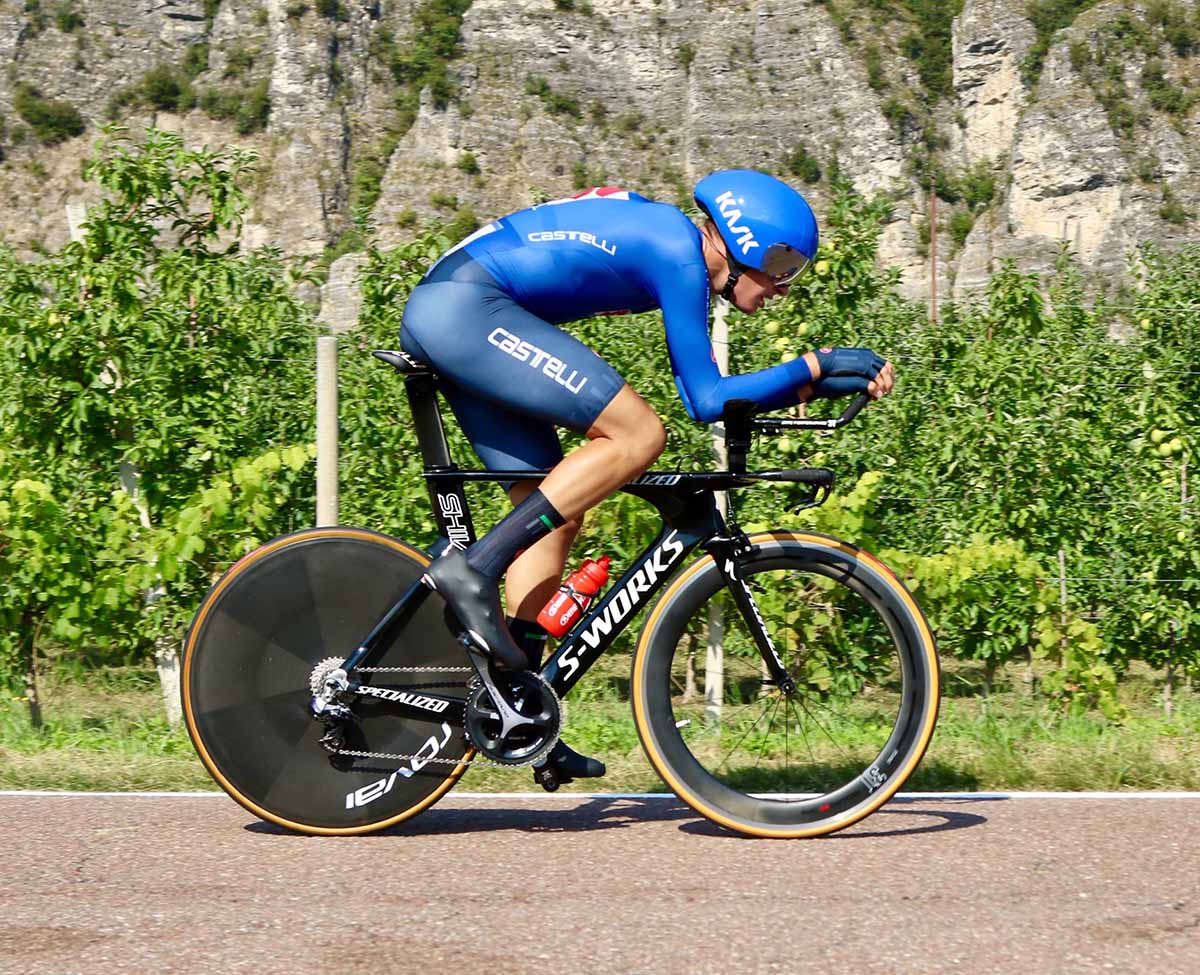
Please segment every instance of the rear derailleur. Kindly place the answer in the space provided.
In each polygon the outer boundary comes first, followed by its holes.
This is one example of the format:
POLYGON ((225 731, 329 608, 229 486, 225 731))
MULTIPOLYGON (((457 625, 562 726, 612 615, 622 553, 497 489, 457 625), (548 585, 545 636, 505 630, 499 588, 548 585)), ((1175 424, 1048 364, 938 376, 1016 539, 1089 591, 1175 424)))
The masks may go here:
POLYGON ((319 721, 324 725, 324 732, 318 743, 330 753, 335 766, 340 760, 348 765, 353 763, 338 754, 348 746, 348 726, 356 717, 346 702, 353 699, 348 676, 342 666, 343 658, 331 657, 318 663, 310 676, 310 689, 313 695, 310 704, 310 712, 314 720, 319 721))

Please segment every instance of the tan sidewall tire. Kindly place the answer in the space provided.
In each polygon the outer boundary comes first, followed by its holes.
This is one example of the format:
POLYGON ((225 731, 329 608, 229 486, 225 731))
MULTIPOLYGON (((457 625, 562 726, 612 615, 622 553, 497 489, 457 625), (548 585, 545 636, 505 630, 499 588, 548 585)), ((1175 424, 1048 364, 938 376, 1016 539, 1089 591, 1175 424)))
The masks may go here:
MULTIPOLYGON (((188 631, 182 658, 181 691, 185 726, 201 760, 214 779, 230 797, 256 816, 289 829, 312 835, 356 835, 380 830, 404 821, 430 807, 454 785, 466 769, 466 764, 456 765, 439 787, 419 803, 379 821, 345 828, 316 827, 281 817, 264 808, 242 793, 227 780, 210 756, 196 725, 192 703, 190 699, 191 671, 195 661, 195 652, 207 615, 227 590, 237 583, 242 574, 263 559, 293 545, 309 543, 317 538, 345 538, 389 547, 426 568, 431 560, 427 554, 389 536, 363 529, 332 527, 306 530, 279 537, 250 552, 226 571, 203 600, 188 631)), ((469 761, 474 752, 468 750, 463 762, 469 761)))
POLYGON ((635 723, 647 757, 669 788, 699 814, 712 821, 743 834, 770 838, 801 838, 828 834, 857 822, 879 809, 899 790, 918 765, 926 750, 935 726, 940 700, 940 672, 935 642, 924 615, 907 589, 894 573, 875 557, 841 540, 816 533, 775 530, 749 535, 753 545, 773 542, 804 544, 834 550, 869 570, 873 583, 887 588, 907 610, 919 644, 918 652, 929 676, 928 702, 924 710, 918 739, 904 763, 872 797, 870 802, 853 808, 848 815, 830 822, 806 827, 772 827, 733 820, 709 804, 682 781, 656 746, 648 715, 646 669, 651 644, 672 600, 714 564, 712 556, 705 555, 688 566, 665 589, 650 612, 639 636, 632 667, 631 696, 635 723))

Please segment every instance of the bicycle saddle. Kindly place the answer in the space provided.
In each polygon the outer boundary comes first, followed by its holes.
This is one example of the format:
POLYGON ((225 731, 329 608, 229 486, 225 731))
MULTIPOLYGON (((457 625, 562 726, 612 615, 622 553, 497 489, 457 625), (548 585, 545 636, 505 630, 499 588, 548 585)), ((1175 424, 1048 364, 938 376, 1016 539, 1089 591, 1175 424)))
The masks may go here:
POLYGON ((376 358, 390 365, 404 376, 430 375, 434 372, 432 368, 420 362, 405 352, 397 350, 373 350, 372 355, 376 358))

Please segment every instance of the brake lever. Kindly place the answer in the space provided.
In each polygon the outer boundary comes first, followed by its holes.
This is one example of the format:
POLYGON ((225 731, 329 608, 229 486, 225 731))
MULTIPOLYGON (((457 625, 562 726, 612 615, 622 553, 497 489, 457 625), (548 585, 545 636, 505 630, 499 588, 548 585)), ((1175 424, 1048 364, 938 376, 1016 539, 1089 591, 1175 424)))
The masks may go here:
POLYGON ((831 494, 831 486, 821 486, 813 487, 809 492, 806 498, 789 509, 793 514, 807 509, 821 506, 827 501, 831 494))

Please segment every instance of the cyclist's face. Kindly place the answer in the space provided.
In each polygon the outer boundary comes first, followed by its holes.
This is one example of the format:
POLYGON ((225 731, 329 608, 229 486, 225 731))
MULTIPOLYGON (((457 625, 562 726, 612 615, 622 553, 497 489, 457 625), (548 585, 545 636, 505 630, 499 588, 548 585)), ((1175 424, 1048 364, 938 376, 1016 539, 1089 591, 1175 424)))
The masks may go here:
MULTIPOLYGON (((753 314, 770 298, 787 294, 789 284, 776 284, 765 273, 748 267, 741 275, 734 288, 733 303, 741 312, 753 314)), ((706 258, 712 289, 718 293, 722 290, 728 275, 728 259, 725 245, 711 221, 705 227, 706 258)))
POLYGON ((768 299, 787 294, 790 284, 776 284, 764 273, 752 268, 744 271, 734 287, 733 302, 737 308, 743 312, 752 314, 761 308, 768 299))

